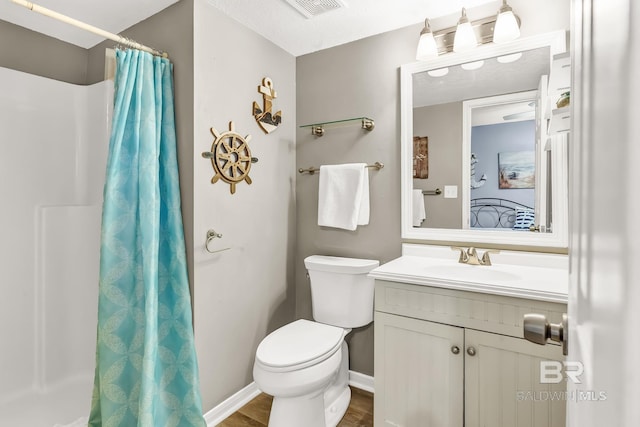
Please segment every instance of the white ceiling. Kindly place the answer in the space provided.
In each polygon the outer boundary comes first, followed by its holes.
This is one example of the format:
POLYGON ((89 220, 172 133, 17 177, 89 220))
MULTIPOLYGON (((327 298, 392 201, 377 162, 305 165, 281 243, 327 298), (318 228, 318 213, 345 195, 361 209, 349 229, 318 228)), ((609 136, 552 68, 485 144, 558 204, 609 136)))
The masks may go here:
MULTIPOLYGON (((248 27, 293 55, 298 56, 422 22, 427 15, 433 20, 439 17, 450 16, 453 22, 447 22, 447 26, 455 24, 456 16, 463 6, 469 9, 483 5, 481 17, 487 16, 485 12, 495 13, 501 2, 497 0, 344 0, 348 7, 331 11, 308 20, 283 0, 205 0, 210 4, 237 21, 248 27)), ((114 33, 118 33, 173 4, 179 0, 33 0, 34 3, 114 33)), ((88 49, 103 40, 99 37, 30 11, 7 0, 0 0, 0 19, 28 28, 88 49)), ((470 13, 471 20, 476 18, 470 13)))

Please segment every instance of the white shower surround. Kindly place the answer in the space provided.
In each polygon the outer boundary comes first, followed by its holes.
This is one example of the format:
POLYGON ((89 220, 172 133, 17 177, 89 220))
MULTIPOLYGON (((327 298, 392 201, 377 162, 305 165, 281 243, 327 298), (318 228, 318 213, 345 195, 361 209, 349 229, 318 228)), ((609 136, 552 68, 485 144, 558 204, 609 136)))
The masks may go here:
POLYGON ((113 90, 111 81, 89 86, 77 86, 0 67, 0 192, 2 196, 0 254, 2 272, 0 288, 0 425, 47 427, 70 424, 89 414, 94 370, 98 283, 100 221, 113 90))

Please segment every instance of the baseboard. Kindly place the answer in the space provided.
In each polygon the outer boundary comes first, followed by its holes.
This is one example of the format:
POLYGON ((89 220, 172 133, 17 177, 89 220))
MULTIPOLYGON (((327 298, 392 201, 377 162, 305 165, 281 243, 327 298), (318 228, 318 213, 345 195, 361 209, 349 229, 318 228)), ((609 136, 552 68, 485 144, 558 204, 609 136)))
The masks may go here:
POLYGON ((369 392, 374 393, 374 377, 370 376, 350 370, 349 373, 349 385, 369 392))
MULTIPOLYGON (((248 385, 206 413, 204 417, 208 427, 213 427, 219 424, 247 403, 261 393, 254 381, 248 385)), ((370 376, 353 371, 349 371, 349 385, 373 393, 374 391, 374 378, 370 376)))
POLYGON ((221 423, 225 419, 231 415, 247 403, 260 394, 260 391, 254 381, 248 385, 206 413, 204 417, 208 427, 213 427, 221 423))

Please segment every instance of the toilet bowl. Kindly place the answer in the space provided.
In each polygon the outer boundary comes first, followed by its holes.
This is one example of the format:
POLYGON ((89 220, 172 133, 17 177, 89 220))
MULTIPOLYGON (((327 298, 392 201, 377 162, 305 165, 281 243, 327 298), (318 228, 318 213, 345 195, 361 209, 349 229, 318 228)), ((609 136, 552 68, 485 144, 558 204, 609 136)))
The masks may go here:
POLYGON ((367 277, 368 272, 379 265, 379 261, 336 257, 312 256, 305 259, 311 282, 314 321, 300 319, 281 327, 264 338, 257 349, 253 372, 255 382, 262 391, 273 396, 273 400, 268 427, 335 427, 343 416, 349 405, 351 393, 348 383, 348 348, 344 339, 353 327, 365 326, 373 320, 373 280, 367 277))
POLYGON ((258 347, 253 373, 254 379, 262 391, 274 397, 268 426, 289 427, 300 426, 300 420, 305 420, 305 427, 326 427, 324 393, 335 380, 342 362, 345 329, 301 319, 280 328, 265 338, 258 347))

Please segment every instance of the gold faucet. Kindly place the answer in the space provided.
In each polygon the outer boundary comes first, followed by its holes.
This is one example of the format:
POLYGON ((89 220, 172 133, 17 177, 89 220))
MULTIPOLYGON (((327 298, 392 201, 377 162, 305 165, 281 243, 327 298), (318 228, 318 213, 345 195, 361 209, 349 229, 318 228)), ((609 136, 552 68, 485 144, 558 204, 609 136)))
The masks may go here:
POLYGON ((493 250, 488 250, 483 253, 482 257, 479 257, 477 251, 475 247, 470 247, 467 249, 460 247, 451 247, 452 250, 456 250, 460 251, 460 256, 458 262, 461 263, 471 265, 483 265, 488 266, 492 265, 489 255, 491 253, 498 253, 501 251, 493 250))

